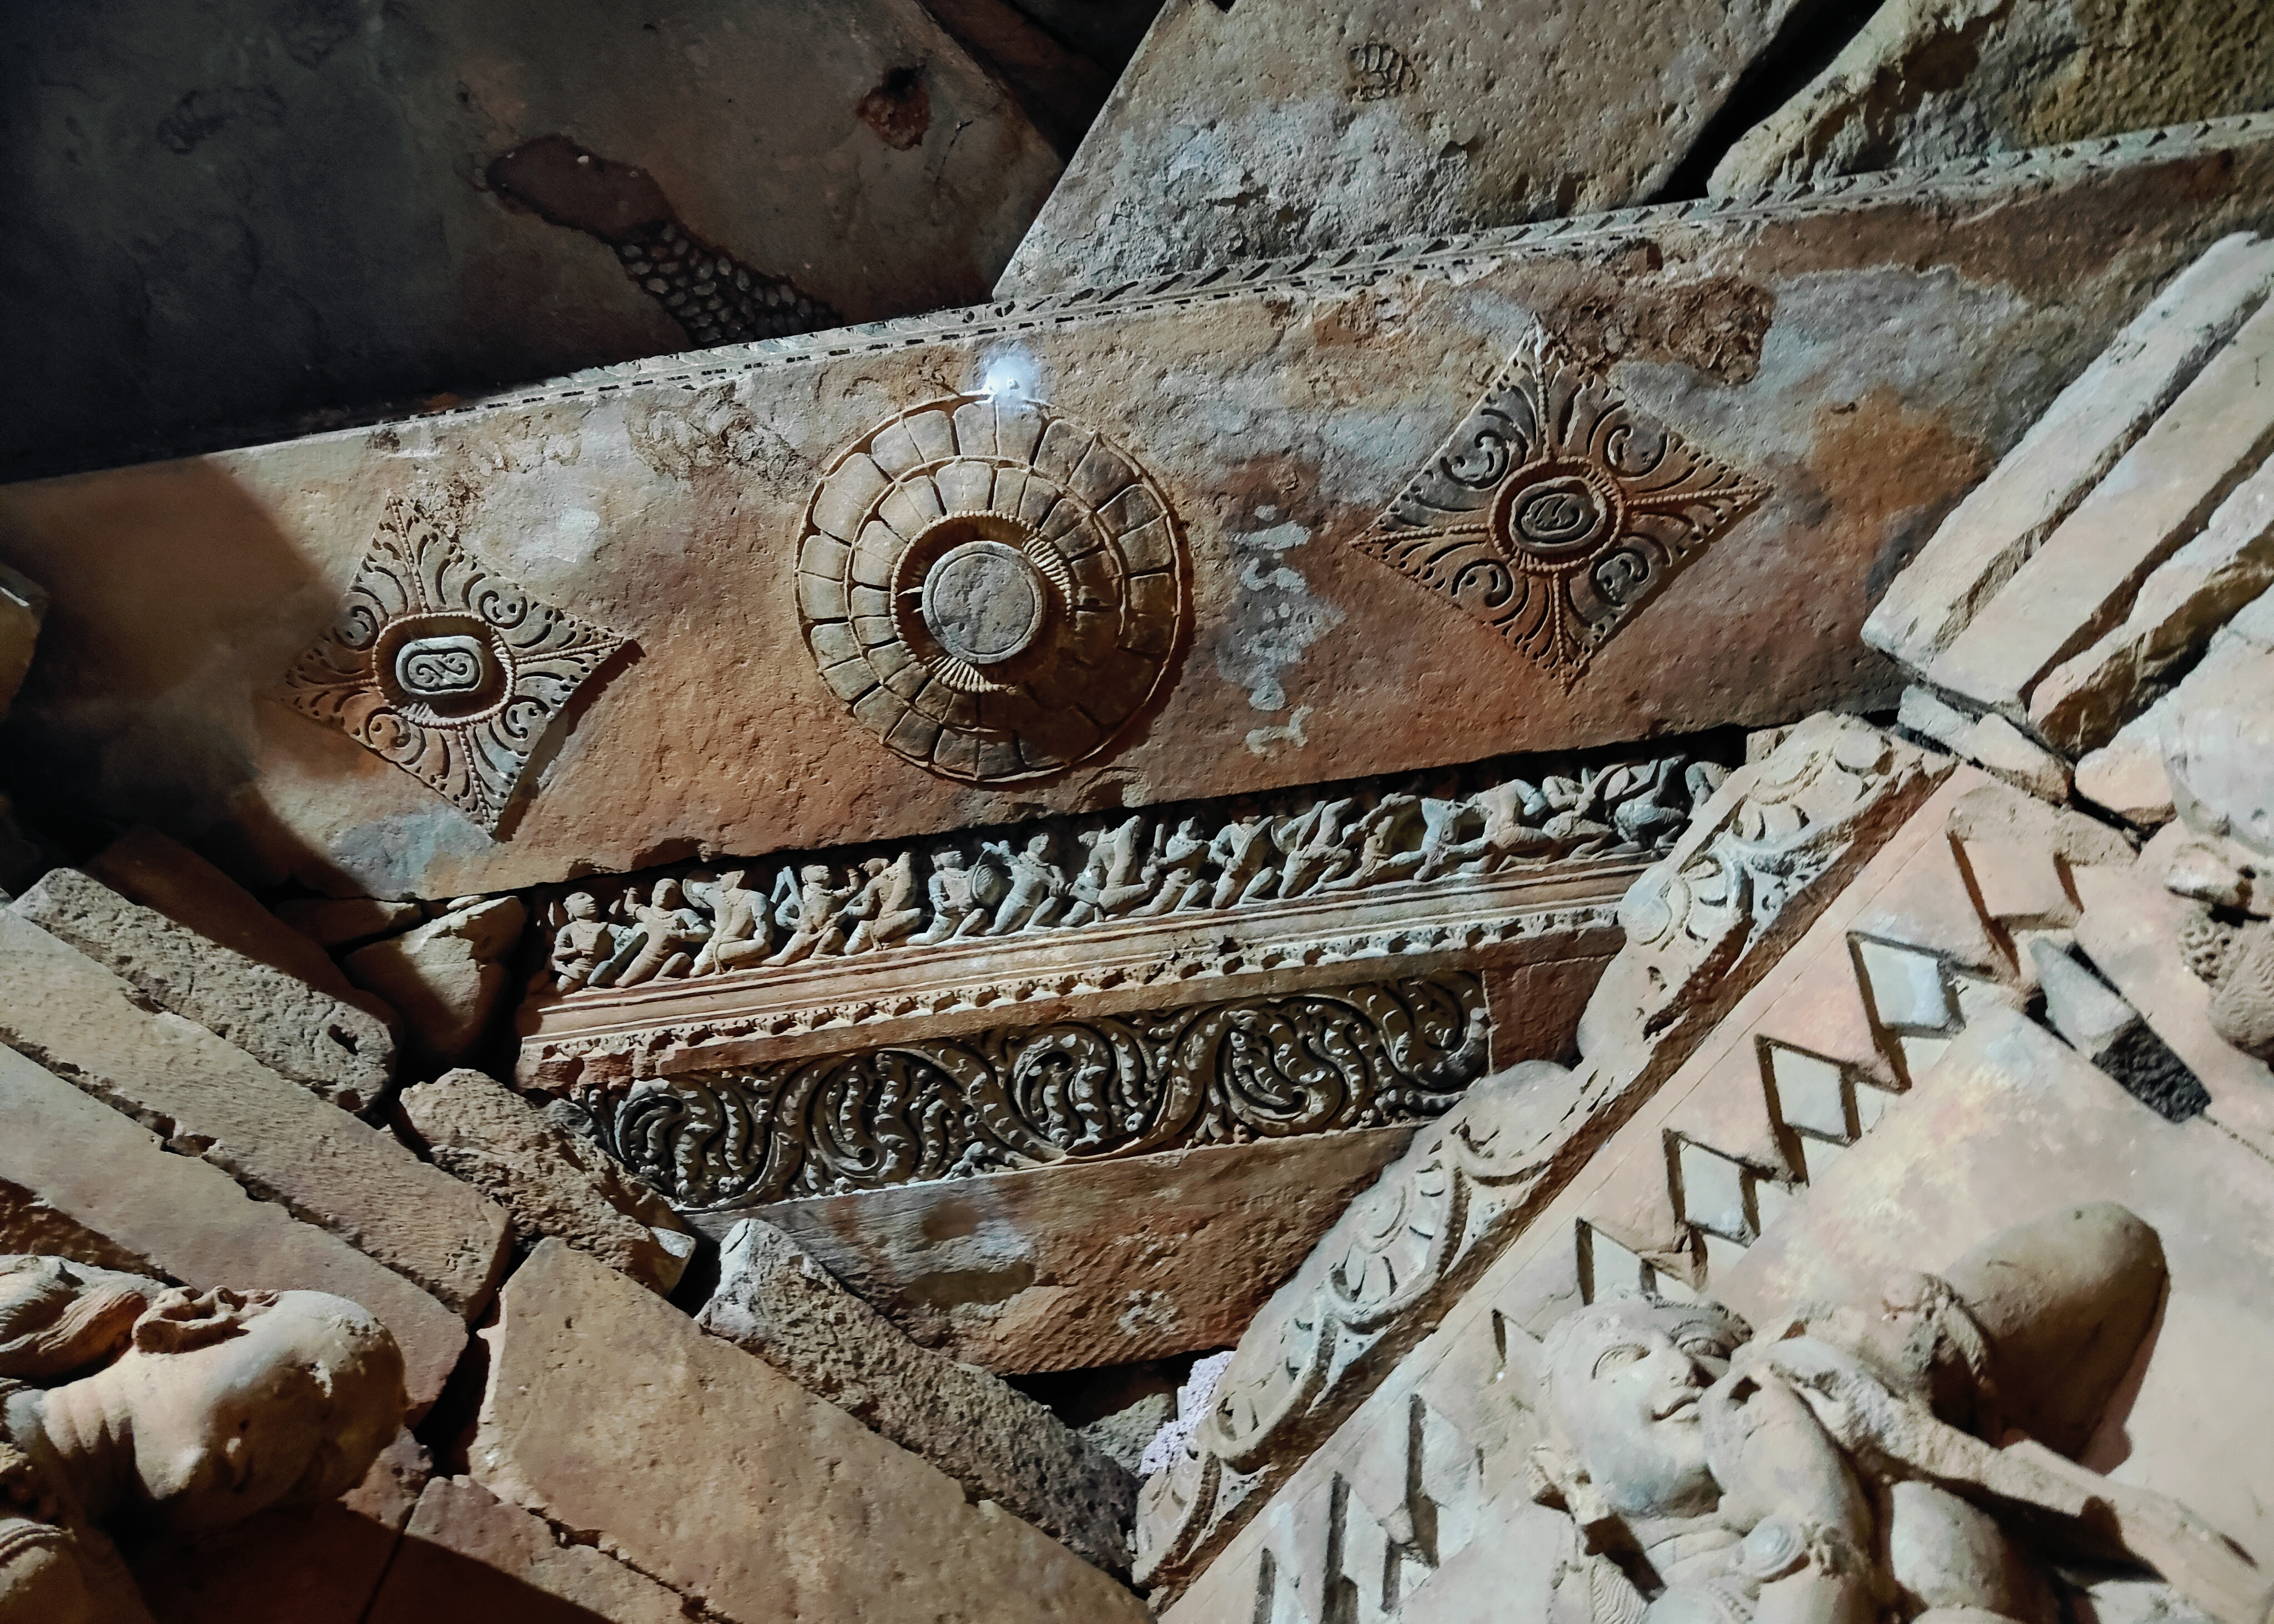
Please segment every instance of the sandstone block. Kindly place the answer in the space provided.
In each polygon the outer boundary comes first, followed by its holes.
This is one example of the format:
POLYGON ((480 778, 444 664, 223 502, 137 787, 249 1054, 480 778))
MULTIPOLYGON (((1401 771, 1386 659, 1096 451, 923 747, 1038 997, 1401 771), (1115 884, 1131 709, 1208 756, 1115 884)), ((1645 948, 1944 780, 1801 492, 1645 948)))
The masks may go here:
POLYGON ((476 1192, 418 1158, 391 1136, 331 1106, 200 1026, 169 1013, 150 1011, 128 983, 19 915, 0 909, 0 1038, 237 1179, 248 1191, 339 1237, 470 1317, 481 1311, 506 1258, 505 1214, 476 1192))
POLYGON ((493 1198, 505 1211, 521 1244, 532 1245, 541 1236, 557 1236, 663 1294, 677 1283, 694 1244, 692 1236, 674 1236, 685 1244, 671 1249, 651 1229, 611 1202, 606 1192, 621 1178, 597 1147, 561 1130, 520 1096, 478 1071, 461 1069, 403 1092, 398 1109, 437 1165, 493 1198))
POLYGON ((506 959, 517 941, 527 911, 516 898, 475 901, 400 936, 377 942, 349 956, 346 971, 360 985, 387 999, 400 1012, 416 1043, 426 1053, 447 1063, 464 1059, 482 1037, 506 989, 510 973, 506 959))
POLYGON ((0 1181, 36 1193, 41 1202, 174 1281, 198 1287, 326 1291, 358 1302, 385 1325, 403 1349, 414 1416, 430 1406, 466 1346, 466 1329, 459 1316, 398 1274, 331 1234, 294 1220, 280 1204, 253 1199, 223 1171, 193 1157, 169 1153, 157 1136, 11 1049, 0 1048, 0 1181))
MULTIPOLYGON (((995 1372, 1012 1372, 1088 1368, 1228 1345, 1353 1199, 1407 1147, 1415 1130, 1397 1126, 1201 1148, 1120 1161, 1070 1164, 772 1204, 742 1214, 763 1218, 921 1343, 995 1372), (1122 1218, 1135 1210, 1147 1214, 1141 1227, 1122 1218)), ((697 1223, 719 1234, 719 1217, 697 1215, 697 1223)))
POLYGON ((342 1002, 299 979, 207 939, 155 910, 139 906, 76 869, 52 870, 10 907, 128 981, 150 1000, 228 1040, 258 1061, 350 1112, 374 1104, 390 1082, 395 1044, 385 1025, 363 1009, 342 1002))
POLYGON ((1952 641, 2090 491, 2263 301, 2274 281, 2274 244, 2245 232, 2218 241, 2177 276, 2056 398, 1986 479, 1967 494, 1915 560, 1897 575, 1864 625, 1864 640, 1919 672, 1952 641))
POLYGON ((2201 530, 2222 500, 2274 451, 2274 308, 2262 306, 2222 348, 1971 622, 1925 669, 1930 682, 1978 706, 2023 718, 2026 699, 2050 668, 2090 643, 2127 611, 2140 583, 2153 568, 2201 530))
MULTIPOLYGON (((2274 169, 2274 117, 2255 117, 1736 207, 1691 201, 1440 244, 1432 239, 1059 301, 965 312, 678 359, 384 425, 10 488, 7 553, 69 609, 60 683, 33 681, 9 723, 19 774, 69 774, 91 816, 149 816, 244 859, 246 876, 392 898, 493 895, 703 850, 751 858, 1010 822, 1111 801, 1149 807, 1714 727, 1772 726, 1828 704, 1866 712, 1894 702, 1895 673, 1855 652, 1871 581, 1977 483, 2157 287, 2228 233, 2261 223, 2274 169), (1028 783, 922 768, 878 737, 893 691, 840 670, 825 574, 801 598, 799 558, 826 568, 843 506, 906 494, 868 452, 896 455, 891 417, 949 429, 1013 377, 1071 426, 1049 447, 1011 441, 1013 458, 1107 442, 1083 482, 1145 478, 1181 532, 1193 651, 1162 679, 1157 712, 1087 770, 1028 783), (1526 342, 1519 311, 1628 405, 1769 493, 1653 594, 1568 683, 1465 607, 1359 546, 1526 342), (594 673, 500 839, 430 783, 274 695, 389 535, 389 501, 433 505, 438 534, 491 577, 628 639, 639 658, 594 673), (114 591, 162 560, 197 591, 114 591), (782 541, 753 562, 753 534, 782 541)), ((1477 14, 1455 6, 1412 26, 1469 31, 1477 14)), ((1238 21, 1213 7, 1181 4, 1163 20, 1238 21)), ((1085 742, 1071 710, 1050 710, 1060 743, 1085 742)), ((1166 530, 1132 544, 1167 568, 1166 530)), ((1141 490, 1115 513, 1131 523, 1154 497, 1141 490)))
POLYGON ((2144 49, 2135 16, 2121 10, 1999 0, 1887 0, 1808 86, 1740 138, 1716 164, 1708 195, 1749 195, 1768 186, 1825 181, 1868 170, 1907 168, 2264 107, 2274 94, 2274 49, 2234 6, 2159 13, 2151 49, 2144 49))
POLYGON ((275 911, 288 924, 327 949, 348 948, 413 927, 425 918, 424 910, 416 903, 359 898, 286 901, 275 911))
POLYGON ((1795 6, 1783 0, 1719 5, 1615 4, 1483 22, 1477 15, 1370 0, 1329 16, 1296 0, 1245 0, 1247 14, 1179 4, 1163 9, 996 286, 998 297, 1096 285, 1249 256, 1315 252, 1628 206, 1654 194, 1795 6))
POLYGON ((541 1518, 495 1498, 467 1477, 435 1477, 427 1483, 409 1518, 404 1538, 362 1624, 449 1624, 462 1619, 521 1624, 684 1624, 688 1616, 681 1596, 589 1545, 563 1543, 541 1518))
POLYGON ((47 594, 34 582, 4 565, 0 565, 0 718, 4 717, 28 670, 47 606, 47 594))
POLYGON ((2268 462, 2234 490, 2215 512, 2203 531, 2155 569, 2143 584, 2123 623, 2051 671, 2030 694, 2029 714, 2033 726, 2053 745, 2074 756, 2102 745, 2140 709, 2144 690, 2196 650, 2218 628, 2274 583, 2274 462, 2268 462))
POLYGON ((1977 719, 1963 734, 1956 753, 2043 800, 2058 804, 2067 801, 2073 777, 2067 763, 2028 737, 2006 716, 1992 713, 1977 719))
POLYGON ((992 1500, 1108 1572, 1126 1574, 1136 1478, 1040 1404, 988 1373, 922 1347, 840 1285, 777 1229, 747 1219, 736 1225, 721 1251, 719 1283, 697 1319, 704 1328, 753 1353, 959 1482, 974 1499, 992 1500))
POLYGON ((1141 1623, 1148 1614, 1137 1598, 993 1501, 971 1504, 954 1480, 807 1392, 762 1360, 707 1334, 634 1283, 565 1244, 546 1240, 506 1284, 490 1342, 493 1366, 471 1455, 473 1477, 492 1492, 562 1526, 593 1532, 599 1548, 737 1624, 787 1624, 796 1619, 858 1619, 864 1624, 1141 1623))

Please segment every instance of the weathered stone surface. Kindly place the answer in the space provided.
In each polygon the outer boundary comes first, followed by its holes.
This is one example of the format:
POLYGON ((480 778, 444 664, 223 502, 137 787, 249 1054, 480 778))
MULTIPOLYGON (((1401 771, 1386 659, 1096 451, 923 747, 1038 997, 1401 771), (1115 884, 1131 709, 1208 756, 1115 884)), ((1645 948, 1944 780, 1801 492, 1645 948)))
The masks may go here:
POLYGON ((2059 4, 2024 0, 1886 0, 1813 82, 1737 140, 1714 168, 1708 192, 1718 196, 1878 169, 1935 164, 1969 156, 2256 109, 2274 102, 2274 52, 2247 0, 2222 0, 2158 12, 2152 34, 2142 39, 2138 12, 2123 4, 2059 4))
POLYGON ((2048 673, 2029 695, 2029 721, 2040 735, 2073 756, 2100 747, 2135 714, 2155 684, 2192 654, 2216 629, 2274 583, 2274 462, 2269 462, 2234 490, 2202 531, 2157 568, 2143 583, 2122 624, 2048 673))
POLYGON ((2028 737, 2002 715, 1972 717, 1949 705, 1925 688, 1915 686, 1904 689, 1898 709, 1899 726, 2038 796, 2055 802, 2067 801, 2072 775, 2067 763, 2028 737))
POLYGON ((287 923, 326 949, 342 950, 412 927, 425 919, 424 910, 416 904, 357 897, 353 898, 287 901, 275 911, 287 923))
POLYGON ((30 665, 47 606, 47 594, 35 583, 14 570, 0 565, 0 718, 4 718, 30 665))
POLYGON ((524 1246, 546 1235, 559 1237, 659 1292, 667 1293, 683 1273, 691 1237, 683 1249, 668 1249, 654 1231, 612 1202, 606 1192, 622 1179, 593 1147, 547 1122, 536 1108, 479 1071, 461 1069, 403 1091, 398 1101, 401 1113, 435 1164, 487 1194, 503 1208, 524 1246))
POLYGON ((131 901, 153 909, 224 947, 295 977, 324 992, 389 1019, 386 1007, 353 986, 326 953, 279 919, 213 863, 154 829, 139 825, 82 865, 92 876, 131 901))
POLYGON ((2187 717, 2195 711, 2225 709, 2252 710, 2274 707, 2274 592, 2256 598, 2212 635, 2203 655, 2177 686, 2120 729, 2108 744, 2085 756, 2078 763, 2075 784, 2080 795, 2140 827, 2155 827, 2175 817, 2174 788, 2165 771, 2165 756, 2187 717))
POLYGON ((1209 282, 1013 305, 677 361, 391 425, 219 456, 10 489, 0 557, 41 577, 56 598, 44 654, 9 723, 23 771, 69 773, 91 812, 163 808, 169 828, 246 853, 248 876, 303 872, 327 891, 453 898, 699 853, 807 849, 1111 803, 1160 803, 1729 724, 1771 725, 1821 706, 1892 703, 1891 673, 1855 642, 1868 590, 2013 443, 2158 285, 2219 237, 2274 214, 2274 119, 2252 119, 1747 207, 1684 205, 1333 263, 1251 266, 1209 282), (983 390, 994 376, 1011 416, 1029 395, 1122 447, 1160 491, 1185 533, 1193 641, 1153 718, 1108 759, 1038 786, 980 787, 930 773, 883 746, 826 682, 805 639, 791 561, 821 474, 904 412, 983 390), (1628 402, 1772 492, 1598 650, 1571 689, 1460 608, 1350 546, 1430 460, 1522 338, 1532 317, 1628 402), (348 735, 271 702, 283 673, 328 622, 395 500, 415 500, 521 589, 625 635, 639 650, 572 718, 503 841, 348 735), (163 593, 117 594, 119 579, 177 579, 182 560, 226 560, 163 593), (655 447, 684 431, 688 444, 777 450, 674 460, 655 447), (574 463, 526 451, 575 431, 574 463), (238 763, 224 782, 184 759, 238 763))
POLYGON ((802 1389, 762 1360, 714 1337, 603 1264, 548 1239, 506 1284, 491 1342, 492 1370, 471 1455, 473 1477, 492 1492, 565 1527, 594 1531, 601 1549, 738 1624, 784 1624, 801 1618, 858 1618, 865 1624, 1021 1624, 1025 1620, 1138 1624, 1148 1615, 1134 1596, 993 1502, 969 1504, 953 1480, 802 1389))
POLYGON ((1927 681, 1972 703, 2023 719, 2027 697, 2051 667, 2089 644, 2126 612, 2139 584, 2157 564, 2198 533, 2219 504, 2274 448, 2274 309, 2262 306, 2185 389, 1969 625, 1926 668, 1927 681))
POLYGON ((38 1254, 64 1258, 105 1268, 155 1278, 166 1273, 150 1260, 82 1223, 32 1189, 0 1178, 0 1254, 38 1254))
MULTIPOLYGON (((1033 1169, 775 1204, 753 1210, 920 1342, 988 1369, 1012 1373, 1108 1365, 1228 1344, 1358 1192, 1408 1145, 1412 1128, 1385 1128, 1175 1152, 1125 1162, 1033 1169)), ((714 1234, 742 1214, 693 1217, 714 1234)))
MULTIPOLYGON (((14 365, 47 406, 11 421, 0 453, 7 476, 125 461, 138 452, 351 404, 482 389, 707 342, 674 320, 665 295, 703 312, 715 288, 658 255, 659 294, 628 274, 629 254, 668 227, 698 252, 706 249, 772 289, 864 321, 981 299, 1056 177, 1059 160, 1010 95, 912 0, 772 4, 749 16, 636 16, 588 0, 531 13, 486 12, 421 0, 372 28, 365 15, 319 8, 279 18, 263 0, 230 0, 197 28, 162 6, 123 11, 75 28, 43 16, 22 28, 17 154, 23 240, 6 259, 9 283, 75 320, 19 335, 14 365), (567 131, 609 171, 580 192, 498 168, 500 159, 567 131), (134 288, 155 289, 177 317, 156 350, 140 339, 134 288)), ((572 435, 538 437, 529 455, 575 458, 572 435)), ((704 455, 665 432, 665 455, 704 455)))
POLYGON ((433 1469, 424 1448, 406 1432, 383 1454, 362 1483, 336 1502, 288 1510, 272 1509, 202 1539, 169 1541, 135 1553, 132 1571, 158 1624, 361 1624, 433 1469))
POLYGON ((541 1518, 496 1499, 469 1478, 438 1477, 428 1482, 411 1510, 403 1540, 368 1613, 355 1615, 365 1624, 425 1624, 486 1619, 526 1624, 685 1624, 685 1604, 680 1595, 590 1545, 562 1542, 541 1518))
POLYGON ((1176 1418, 1176 1403, 1173 1393, 1153 1393, 1078 1429, 1081 1435, 1105 1455, 1133 1473, 1139 1471, 1147 1447, 1163 1427, 1176 1418))
POLYGON ((1717 1295, 1750 1317, 1781 1303, 1828 1297, 1840 1280, 1870 1277, 1885 1269, 1939 1267, 1954 1246, 2084 1202, 2121 1201, 2160 1237, 2171 1276, 2152 1359, 2081 1457, 2115 1481, 2165 1493, 2202 1514, 2248 1552, 2274 1549, 2274 1528, 2256 1452, 2220 1447, 2215 1440, 2259 1437, 2274 1425, 2274 1401, 2250 1375, 2274 1341, 2274 1310, 2266 1285, 2274 1275, 2274 1184, 2263 1162, 2206 1121, 2164 1122, 2042 1028, 2011 1012, 1976 1020, 1909 1097, 1890 1106, 1878 1128, 1841 1162, 1836 1180, 1803 1196, 1787 1221, 1715 1282, 1717 1295))
POLYGON ((469 1317, 481 1311, 503 1265, 508 1239, 504 1214, 478 1192, 419 1160, 395 1139, 314 1096, 198 1025, 143 1005, 129 984, 19 915, 0 909, 0 1038, 237 1179, 249 1192, 345 1240, 469 1317))
POLYGON ((1915 670, 1923 670, 1959 633, 2091 490, 2263 302, 2274 281, 2274 244, 2241 233, 2218 242, 2178 274, 2059 395, 1989 477, 1966 495, 1915 560, 1897 575, 1864 625, 1864 640, 1915 670))
POLYGON ((464 1060, 483 1037, 510 980, 507 959, 516 943, 526 917, 525 906, 516 898, 499 898, 457 909, 403 935, 376 942, 348 956, 347 973, 360 985, 384 998, 399 1011, 418 1049, 446 1063, 464 1060))
POLYGON ((110 970, 155 1003, 224 1038, 256 1060, 349 1112, 361 1111, 376 1101, 390 1083, 395 1044, 385 1025, 361 1008, 348 1005, 297 978, 211 941, 153 909, 139 906, 78 870, 58 868, 10 905, 11 909, 110 970))
POLYGON ((1456 232, 1648 201, 1680 162, 1745 67, 1769 46, 1794 6, 1787 0, 1678 8, 1612 4, 1516 18, 1370 1, 1331 16, 1291 0, 1247 0, 1247 13, 1178 4, 1164 7, 997 286, 1001 297, 1104 284, 1247 256, 1329 252, 1402 237, 1456 232))
POLYGON ((145 1259, 165 1276, 200 1288, 323 1290, 358 1303, 387 1327, 403 1352, 414 1419, 431 1406, 465 1347, 467 1330, 460 1317, 398 1274, 332 1235, 295 1220, 279 1204, 252 1199, 225 1172, 192 1157, 166 1152, 157 1137, 13 1050, 0 1047, 0 1181, 32 1192, 74 1224, 101 1235, 126 1254, 145 1259))
POLYGON ((1036 1402, 983 1371, 920 1346, 840 1284, 780 1231, 757 1220, 738 1222, 721 1249, 719 1282, 697 1318, 702 1327, 764 1359, 799 1384, 954 1478, 973 1500, 992 1500, 1109 1573, 1126 1575, 1129 1563, 1128 1528, 1135 1508, 1136 1478, 1036 1402))

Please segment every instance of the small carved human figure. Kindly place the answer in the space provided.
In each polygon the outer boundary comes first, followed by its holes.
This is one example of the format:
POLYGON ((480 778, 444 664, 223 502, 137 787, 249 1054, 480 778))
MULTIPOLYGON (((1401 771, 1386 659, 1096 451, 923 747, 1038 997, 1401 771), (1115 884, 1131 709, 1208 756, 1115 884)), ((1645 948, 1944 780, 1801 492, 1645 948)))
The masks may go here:
POLYGON ((802 866, 798 872, 799 883, 796 919, 791 935, 779 950, 762 961, 769 967, 778 967, 839 951, 847 937, 841 915, 844 909, 864 888, 861 883, 837 888, 831 883, 835 875, 828 864, 814 863, 802 866))
POLYGON ((1172 830, 1156 829, 1156 848, 1146 867, 1151 898, 1134 913, 1148 918, 1205 905, 1213 887, 1204 876, 1211 842, 1202 835, 1203 823, 1196 817, 1186 817, 1172 830))
POLYGON ((1352 828, 1349 838, 1358 838, 1359 849, 1353 864, 1346 873, 1320 884, 1320 891, 1352 891, 1414 876, 1425 859, 1418 842, 1410 848, 1406 844, 1415 824, 1423 821, 1421 799, 1410 793, 1385 795, 1378 805, 1363 815, 1352 828))
POLYGON ((1277 851, 1272 839, 1273 825, 1269 817, 1253 814, 1230 819, 1210 841, 1208 856, 1219 873, 1207 906, 1221 909, 1269 897, 1278 881, 1277 851))
POLYGON ((1568 1563, 1557 1618, 1650 1624, 2050 1624, 2062 1616, 2052 1567, 1984 1506, 2028 1509, 2037 1537, 2097 1530, 2103 1552, 2143 1563, 2219 1624, 2259 1620, 2270 1598, 2268 1578, 2180 1507, 2075 1464, 2154 1320, 2165 1277, 2155 1232, 2120 1207, 2077 1208, 1998 1235, 1939 1276, 1896 1274, 1869 1304, 1811 1306, 1755 1335, 1720 1305, 1627 1298, 1578 1310, 1552 1327, 1540 1350, 1540 1399, 1549 1440, 1535 1455, 1538 1498, 1570 1511, 1589 1558, 1568 1563))
MULTIPOLYGON (((1468 808, 1480 831, 1467 840, 1449 839, 1426 856, 1418 876, 1426 879, 1453 872, 1492 874, 1512 861, 1542 857, 1551 853, 1556 842, 1540 827, 1551 812, 1548 802, 1537 788, 1522 778, 1511 778, 1480 790, 1469 799, 1468 808)), ((1447 823, 1449 835, 1466 826, 1471 819, 1465 817, 1447 823)))
POLYGON ((1133 816, 1110 831, 1086 831, 1078 838, 1087 849, 1087 859, 1069 890, 1075 899, 1061 922, 1073 926, 1123 914, 1150 894, 1152 887, 1145 873, 1144 818, 1133 816))
POLYGON ((567 919, 555 933, 549 960, 560 992, 571 993, 587 986, 606 986, 613 979, 603 973, 618 951, 617 927, 602 918, 599 903, 593 893, 583 891, 569 894, 561 904, 567 919))
POLYGON ((708 941, 712 922, 689 904, 678 880, 667 877, 656 882, 650 903, 632 905, 630 912, 638 931, 638 946, 629 961, 614 978, 614 984, 627 987, 687 974, 693 966, 696 955, 708 941))
POLYGON ((1284 857, 1276 893, 1282 898, 1293 898, 1355 867, 1358 858, 1351 848, 1345 819, 1356 802, 1349 797, 1317 804, 1284 824, 1275 838, 1284 857))
POLYGON ((934 852, 926 890, 931 910, 930 922, 913 941, 927 944, 980 933, 991 921, 992 914, 985 900, 980 876, 991 871, 969 867, 964 852, 949 846, 934 852))
POLYGON ((847 908, 844 918, 856 921, 842 951, 848 955, 886 946, 912 934, 925 918, 922 908, 910 905, 915 888, 912 854, 904 851, 896 858, 872 857, 862 863, 863 882, 859 892, 847 908))
POLYGON ((1039 929, 1050 923, 1059 902, 1071 890, 1060 869, 1049 861, 1053 838, 1047 831, 1031 836, 1023 848, 1013 850, 1008 842, 983 842, 982 850, 998 856, 1009 877, 1009 887, 994 916, 990 934, 1005 935, 1028 929, 1039 929))
POLYGON ((104 1525, 155 1533, 203 1534, 275 1507, 322 1503, 355 1485, 400 1427, 405 1409, 403 1359, 388 1333, 354 1302, 320 1293, 193 1292, 51 1257, 0 1256, 0 1624, 147 1624, 150 1618, 104 1525))
POLYGON ((1653 763, 1642 763, 1609 770, 1603 775, 1603 799, 1611 809, 1611 823, 1623 841, 1649 851, 1681 830, 1687 823, 1690 809, 1683 757, 1669 756, 1653 763))
MULTIPOLYGON (((764 960, 773 951, 770 904, 765 892, 749 886, 747 871, 739 869, 727 872, 706 887, 712 921, 711 934, 694 962, 693 975, 728 972, 764 960)), ((698 890, 692 883, 688 888, 691 895, 698 890)))

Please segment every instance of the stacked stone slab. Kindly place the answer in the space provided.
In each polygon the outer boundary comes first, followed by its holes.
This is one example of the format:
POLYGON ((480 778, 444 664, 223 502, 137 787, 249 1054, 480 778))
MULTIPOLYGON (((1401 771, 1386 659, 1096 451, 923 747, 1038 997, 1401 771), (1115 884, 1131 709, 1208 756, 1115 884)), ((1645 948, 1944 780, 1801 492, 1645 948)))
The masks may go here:
POLYGON ((704 1328, 742 1347, 957 1480, 973 1498, 996 1500, 1108 1572, 1124 1575, 1128 1567, 1127 1529, 1135 1507, 1136 1479, 1042 1405, 986 1372, 921 1347, 833 1279, 783 1234, 759 1221, 738 1223, 721 1252, 719 1283, 697 1319, 704 1328))
POLYGON ((1864 626, 1865 640, 1900 660, 1916 680, 1901 705, 1904 726, 2035 792, 2065 798, 2074 762, 2106 744, 2154 698, 2159 682, 2274 577, 2274 387, 2265 380, 2274 358, 2274 244, 2243 234, 2219 242, 2162 291, 2112 344, 2067 387, 1995 471, 1971 492, 1890 588, 1864 626))

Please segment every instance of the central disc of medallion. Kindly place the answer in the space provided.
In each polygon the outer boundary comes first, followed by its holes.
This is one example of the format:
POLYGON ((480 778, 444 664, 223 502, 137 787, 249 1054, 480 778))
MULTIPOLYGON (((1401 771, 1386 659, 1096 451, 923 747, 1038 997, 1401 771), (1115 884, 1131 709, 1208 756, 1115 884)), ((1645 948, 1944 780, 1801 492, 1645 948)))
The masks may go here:
POLYGON ((1043 631, 1050 608, 1051 589, 1041 571, 1021 551, 999 540, 975 539, 953 546, 932 565, 921 585, 921 611, 926 627, 945 651, 977 667, 1008 661, 1032 646, 1043 631))

